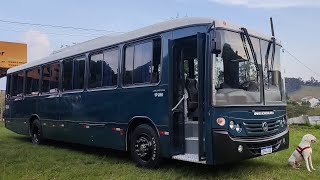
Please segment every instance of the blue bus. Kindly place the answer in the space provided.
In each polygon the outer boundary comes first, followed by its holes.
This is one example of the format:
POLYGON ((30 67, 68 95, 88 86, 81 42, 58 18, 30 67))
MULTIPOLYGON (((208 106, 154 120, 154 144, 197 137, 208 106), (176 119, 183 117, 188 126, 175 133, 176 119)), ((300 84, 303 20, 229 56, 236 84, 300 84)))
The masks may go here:
POLYGON ((5 113, 5 127, 10 130, 19 134, 30 136, 33 144, 39 145, 46 139, 106 148, 130 152, 134 161, 141 167, 156 167, 162 157, 197 163, 216 165, 234 162, 277 152, 288 148, 289 136, 286 113, 284 78, 281 72, 281 44, 273 37, 264 35, 245 28, 209 18, 197 18, 193 17, 170 20, 116 36, 105 36, 72 46, 66 48, 47 57, 8 70, 5 113))

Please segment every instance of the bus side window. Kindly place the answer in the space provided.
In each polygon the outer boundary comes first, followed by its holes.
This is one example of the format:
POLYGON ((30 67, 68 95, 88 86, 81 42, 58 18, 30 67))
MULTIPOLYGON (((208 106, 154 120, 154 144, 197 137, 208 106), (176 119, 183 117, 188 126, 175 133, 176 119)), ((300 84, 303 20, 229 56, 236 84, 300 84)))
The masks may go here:
POLYGON ((74 70, 73 74, 74 72, 73 79, 73 89, 83 89, 84 87, 84 81, 85 65, 85 58, 83 57, 78 58, 74 59, 74 70))
POLYGON ((117 84, 118 66, 119 54, 119 50, 117 49, 115 50, 113 50, 104 52, 102 70, 103 68, 102 85, 102 86, 109 87, 116 86, 117 84))
POLYGON ((7 75, 6 86, 6 96, 7 98, 10 97, 11 91, 11 76, 13 75, 7 75))
POLYGON ((53 64, 47 65, 43 67, 42 76, 42 93, 51 93, 58 92, 59 79, 60 65, 59 63, 57 63, 53 64))
POLYGON ((73 61, 71 60, 65 60, 67 61, 63 61, 63 91, 72 90, 72 77, 73 65, 73 61))
POLYGON ((26 90, 25 94, 28 95, 38 95, 39 91, 40 72, 40 68, 36 68, 32 70, 28 70, 27 72, 26 83, 26 90))
POLYGON ((97 54, 91 55, 89 63, 90 74, 89 83, 89 88, 94 88, 101 87, 102 81, 102 67, 103 57, 103 53, 101 53, 97 54))
POLYGON ((130 46, 125 49, 125 68, 124 83, 125 85, 146 84, 155 83, 159 82, 160 78, 161 60, 161 39, 157 39, 143 43, 137 44, 133 46, 130 46))
POLYGON ((42 73, 42 85, 41 92, 44 93, 48 93, 49 91, 50 74, 50 65, 45 65, 47 66, 43 66, 42 73))
POLYGON ((50 67, 50 74, 49 87, 49 91, 50 93, 57 92, 58 92, 59 80, 60 68, 60 64, 58 63, 54 63, 56 64, 51 64, 50 67))
POLYGON ((152 72, 151 83, 158 83, 160 79, 161 63, 161 39, 157 39, 153 40, 153 55, 152 68, 152 72))
POLYGON ((124 78, 124 84, 127 85, 132 84, 133 82, 133 60, 134 46, 130 46, 132 47, 127 47, 125 50, 125 68, 124 73, 125 71, 124 78))
POLYGON ((11 86, 10 90, 11 88, 11 96, 22 96, 23 92, 23 86, 24 72, 22 72, 15 74, 11 75, 12 81, 11 86))

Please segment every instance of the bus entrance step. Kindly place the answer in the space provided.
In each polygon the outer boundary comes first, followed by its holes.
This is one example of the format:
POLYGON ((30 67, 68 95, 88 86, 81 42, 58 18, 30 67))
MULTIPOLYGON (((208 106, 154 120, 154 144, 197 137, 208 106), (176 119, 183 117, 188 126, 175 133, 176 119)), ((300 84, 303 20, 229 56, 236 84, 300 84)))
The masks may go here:
POLYGON ((198 137, 187 137, 186 139, 185 137, 186 149, 185 147, 186 153, 191 154, 198 154, 199 150, 198 152, 198 137))
POLYGON ((198 135, 198 122, 196 121, 186 121, 185 124, 185 137, 197 137, 198 135))
POLYGON ((185 153, 187 154, 176 155, 171 158, 174 159, 184 161, 197 163, 206 164, 206 161, 199 161, 199 159, 198 154, 189 154, 185 153))

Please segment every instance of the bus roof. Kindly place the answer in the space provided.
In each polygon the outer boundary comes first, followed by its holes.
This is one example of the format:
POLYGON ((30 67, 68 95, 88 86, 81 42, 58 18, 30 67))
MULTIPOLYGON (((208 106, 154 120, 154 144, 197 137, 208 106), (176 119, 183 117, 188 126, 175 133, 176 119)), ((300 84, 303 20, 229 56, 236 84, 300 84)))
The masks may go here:
MULTIPOLYGON (((39 65, 62 59, 92 51, 117 44, 144 37, 174 29, 197 25, 206 25, 210 24, 215 21, 215 26, 233 30, 239 31, 240 27, 228 23, 224 21, 215 20, 210 18, 198 17, 188 17, 184 18, 180 18, 166 21, 152 25, 136 30, 118 35, 114 35, 112 36, 108 35, 100 37, 87 41, 78 44, 59 50, 59 51, 39 60, 31 61, 25 64, 12 68, 7 71, 8 74, 33 67, 39 65)), ((248 30, 250 34, 259 37, 266 39, 270 39, 270 35, 269 37, 251 30, 248 30)))

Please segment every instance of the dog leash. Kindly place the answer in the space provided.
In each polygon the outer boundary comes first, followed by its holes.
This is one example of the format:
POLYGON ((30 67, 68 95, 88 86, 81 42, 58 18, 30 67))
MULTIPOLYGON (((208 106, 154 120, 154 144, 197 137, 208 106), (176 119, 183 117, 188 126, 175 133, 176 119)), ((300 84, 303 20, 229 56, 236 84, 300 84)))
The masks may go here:
POLYGON ((296 149, 302 157, 303 158, 304 158, 302 153, 303 153, 304 150, 311 148, 310 146, 305 146, 307 147, 302 148, 298 146, 296 149))

